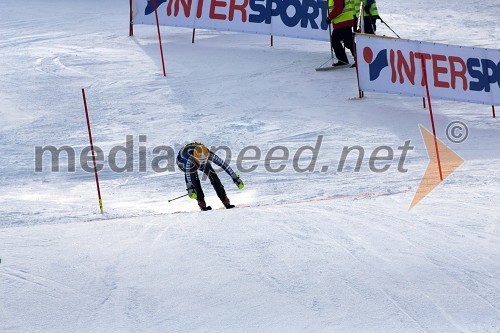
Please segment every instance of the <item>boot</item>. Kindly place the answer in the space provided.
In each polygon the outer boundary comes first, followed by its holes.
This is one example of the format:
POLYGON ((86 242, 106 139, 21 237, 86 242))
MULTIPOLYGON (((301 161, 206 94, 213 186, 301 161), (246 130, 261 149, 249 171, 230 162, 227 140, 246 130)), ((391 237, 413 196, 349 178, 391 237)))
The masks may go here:
POLYGON ((198 201, 198 204, 201 210, 204 211, 210 210, 212 209, 211 206, 207 206, 204 200, 200 201, 198 201))
POLYGON ((222 200, 222 202, 226 209, 230 209, 235 207, 235 205, 230 204, 230 201, 226 196, 224 200, 222 200))

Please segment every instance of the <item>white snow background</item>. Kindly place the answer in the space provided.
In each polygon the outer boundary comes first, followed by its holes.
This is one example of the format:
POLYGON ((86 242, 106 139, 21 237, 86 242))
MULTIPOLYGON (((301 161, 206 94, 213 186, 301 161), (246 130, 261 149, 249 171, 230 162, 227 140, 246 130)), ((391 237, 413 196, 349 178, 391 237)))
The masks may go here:
MULTIPOLYGON (((162 76, 155 26, 135 26, 135 37, 128 37, 128 1, 1 0, 0 9, 0 332, 500 332, 500 149, 500 125, 489 106, 433 101, 438 137, 462 157, 466 162, 411 211, 407 211, 429 161, 418 123, 430 129, 428 110, 422 109, 421 99, 370 93, 359 101, 354 69, 320 73, 313 69, 330 58, 329 43, 276 37, 271 48, 268 36, 199 30, 192 45, 190 29, 162 27, 168 78, 162 76), (197 139, 211 146, 228 145, 233 152, 231 164, 235 168, 237 154, 247 145, 257 145, 264 153, 256 171, 240 174, 247 187, 240 192, 225 174, 220 175, 232 202, 241 208, 199 213, 195 201, 185 198, 168 203, 168 199, 185 193, 183 172, 138 172, 139 135, 145 135, 149 162, 155 145, 178 146, 197 139), (89 144, 80 89, 86 89, 95 144, 107 155, 113 146, 125 144, 127 134, 135 138, 135 172, 116 173, 106 167, 100 174, 105 215, 99 213, 93 174, 83 171, 77 162, 76 172, 50 172, 50 158, 43 158, 44 172, 35 172, 35 146, 73 146, 78 153, 89 144), (272 146, 287 146, 292 156, 301 146, 314 145, 319 135, 323 137, 315 172, 295 173, 290 157, 283 172, 266 172, 263 158, 272 146), (406 158, 407 173, 398 172, 396 161, 386 173, 371 173, 367 157, 380 144, 396 149, 409 139, 415 148, 406 158), (364 146, 366 155, 360 172, 354 172, 355 155, 341 173, 336 170, 344 146, 364 146), (454 144, 446 140, 445 126, 456 119, 468 124, 470 135, 465 143, 454 144)), ((402 38, 499 49, 498 0, 448 1, 378 1, 380 14, 402 38)), ((215 208, 222 207, 208 181, 204 185, 208 202, 215 208)), ((379 22, 379 35, 392 33, 379 22)), ((302 166, 309 161, 305 152, 302 166)))

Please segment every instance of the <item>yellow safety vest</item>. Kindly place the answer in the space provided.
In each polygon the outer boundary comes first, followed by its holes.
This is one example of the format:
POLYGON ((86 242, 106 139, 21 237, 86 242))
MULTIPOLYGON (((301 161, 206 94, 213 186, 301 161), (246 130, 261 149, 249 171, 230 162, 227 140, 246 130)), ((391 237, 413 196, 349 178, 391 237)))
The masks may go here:
POLYGON ((354 0, 354 16, 357 17, 359 15, 360 11, 361 0, 354 0))
MULTIPOLYGON (((351 20, 353 20, 354 14, 354 1, 357 1, 355 0, 344 0, 344 6, 343 10, 340 15, 333 19, 332 23, 336 24, 344 22, 351 20)), ((328 0, 328 11, 329 13, 333 10, 334 6, 334 0, 328 0)))
POLYGON ((378 12, 377 6, 375 1, 370 7, 370 11, 369 9, 370 15, 365 11, 364 12, 364 16, 369 16, 376 17, 374 16, 378 17, 379 13, 378 12))
POLYGON ((333 10, 334 4, 334 0, 328 0, 327 4, 328 6, 328 14, 330 14, 333 10))

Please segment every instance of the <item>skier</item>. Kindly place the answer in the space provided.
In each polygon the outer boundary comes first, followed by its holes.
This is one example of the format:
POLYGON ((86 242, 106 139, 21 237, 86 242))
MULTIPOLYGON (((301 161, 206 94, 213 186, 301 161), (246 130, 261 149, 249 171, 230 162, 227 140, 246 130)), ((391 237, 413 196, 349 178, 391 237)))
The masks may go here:
POLYGON ((333 21, 333 30, 331 38, 334 52, 338 61, 332 65, 335 67, 349 64, 346 53, 342 44, 351 51, 354 56, 353 47, 353 29, 352 29, 354 22, 354 0, 328 0, 328 7, 329 13, 326 19, 327 24, 331 24, 333 21))
POLYGON ((230 175, 233 181, 239 189, 243 189, 244 184, 238 175, 218 156, 207 148, 206 146, 199 142, 194 142, 186 145, 179 151, 177 158, 177 162, 179 166, 185 173, 185 179, 187 187, 188 195, 191 199, 196 199, 200 208, 202 211, 211 210, 211 207, 206 205, 203 192, 197 171, 198 169, 208 176, 212 185, 221 201, 227 209, 234 208, 227 196, 223 185, 210 163, 212 162, 219 166, 230 175))

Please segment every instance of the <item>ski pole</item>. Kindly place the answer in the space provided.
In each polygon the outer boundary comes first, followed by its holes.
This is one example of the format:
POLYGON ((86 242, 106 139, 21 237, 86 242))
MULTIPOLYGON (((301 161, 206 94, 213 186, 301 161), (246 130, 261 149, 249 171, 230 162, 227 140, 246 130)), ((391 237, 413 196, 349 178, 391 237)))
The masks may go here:
POLYGON ((386 28, 389 28, 398 38, 402 38, 386 23, 386 22, 379 17, 382 23, 388 27, 386 28))
MULTIPOLYGON (((335 58, 334 57, 333 47, 332 38, 331 24, 329 23, 328 23, 329 41, 330 41, 331 59, 335 58)), ((329 13, 328 2, 326 2, 327 10, 327 18, 329 13)))
POLYGON ((364 3, 362 0, 360 3, 360 7, 358 15, 359 15, 356 30, 360 32, 360 33, 364 33, 364 3))
POLYGON ((168 202, 169 202, 179 199, 183 197, 188 196, 188 194, 184 194, 184 195, 171 199, 168 200, 168 202))
POLYGON ((333 46, 332 41, 332 37, 331 26, 332 25, 328 24, 329 32, 330 47, 331 51, 331 59, 334 59, 333 46))

